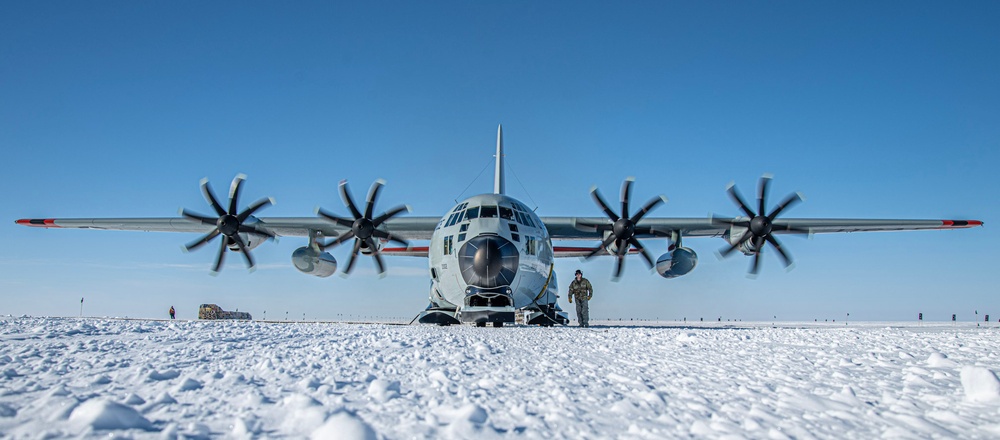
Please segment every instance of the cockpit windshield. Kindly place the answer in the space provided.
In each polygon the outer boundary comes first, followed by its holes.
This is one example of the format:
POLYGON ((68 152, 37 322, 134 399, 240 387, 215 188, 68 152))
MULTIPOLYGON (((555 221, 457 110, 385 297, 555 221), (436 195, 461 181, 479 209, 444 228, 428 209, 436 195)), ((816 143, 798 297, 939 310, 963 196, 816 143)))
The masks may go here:
POLYGON ((497 217, 498 213, 497 206, 486 205, 481 207, 480 216, 482 218, 493 218, 497 217))
POLYGON ((472 207, 467 210, 465 216, 465 220, 468 221, 468 220, 475 219, 479 217, 479 207, 472 207))

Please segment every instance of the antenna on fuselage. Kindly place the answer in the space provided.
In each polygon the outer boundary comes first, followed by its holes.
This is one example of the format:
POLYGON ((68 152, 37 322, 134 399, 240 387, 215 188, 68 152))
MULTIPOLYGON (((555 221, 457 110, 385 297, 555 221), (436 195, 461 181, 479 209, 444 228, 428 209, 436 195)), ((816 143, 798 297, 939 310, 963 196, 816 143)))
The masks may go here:
POLYGON ((495 173, 494 194, 505 194, 504 161, 503 146, 502 123, 498 127, 497 141, 496 162, 495 173))

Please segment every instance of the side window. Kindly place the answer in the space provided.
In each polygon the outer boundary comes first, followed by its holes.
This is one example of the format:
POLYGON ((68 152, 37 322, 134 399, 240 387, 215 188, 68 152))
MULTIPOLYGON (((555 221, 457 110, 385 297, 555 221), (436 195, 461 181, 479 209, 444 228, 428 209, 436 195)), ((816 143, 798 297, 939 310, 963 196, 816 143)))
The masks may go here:
POLYGON ((469 225, 466 223, 461 225, 460 226, 460 232, 466 232, 468 229, 469 225))
POLYGON ((459 243, 463 242, 466 238, 466 236, 467 234, 463 232, 463 233, 458 234, 458 241, 459 243))
POLYGON ((454 236, 448 236, 443 238, 443 255, 451 255, 453 251, 454 236))
POLYGON ((483 218, 492 218, 497 217, 497 206, 482 206, 480 212, 480 216, 483 218))
POLYGON ((479 216, 479 207, 472 207, 474 208, 470 208, 466 211, 466 215, 465 220, 469 220, 478 218, 479 216))

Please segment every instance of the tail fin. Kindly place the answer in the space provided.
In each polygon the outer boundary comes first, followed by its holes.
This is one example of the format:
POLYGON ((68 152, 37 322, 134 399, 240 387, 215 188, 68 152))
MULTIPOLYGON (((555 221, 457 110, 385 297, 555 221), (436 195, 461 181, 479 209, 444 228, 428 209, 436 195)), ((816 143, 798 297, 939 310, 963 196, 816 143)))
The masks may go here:
POLYGON ((504 159, 503 146, 502 123, 498 127, 497 140, 496 163, 495 173, 494 190, 494 194, 505 194, 504 159))

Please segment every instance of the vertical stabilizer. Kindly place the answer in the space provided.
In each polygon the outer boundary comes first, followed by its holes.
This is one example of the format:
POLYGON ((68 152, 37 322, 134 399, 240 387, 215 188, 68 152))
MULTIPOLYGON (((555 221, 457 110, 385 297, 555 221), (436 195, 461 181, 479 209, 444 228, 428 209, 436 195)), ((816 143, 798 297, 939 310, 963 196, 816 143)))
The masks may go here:
POLYGON ((495 194, 505 194, 504 159, 503 146, 502 123, 498 127, 497 141, 496 160, 494 191, 495 194))

